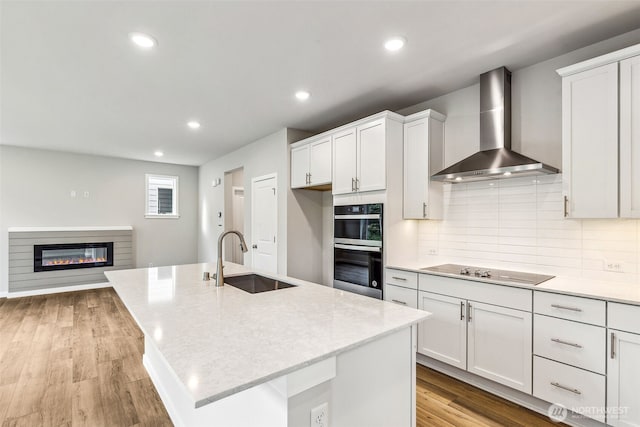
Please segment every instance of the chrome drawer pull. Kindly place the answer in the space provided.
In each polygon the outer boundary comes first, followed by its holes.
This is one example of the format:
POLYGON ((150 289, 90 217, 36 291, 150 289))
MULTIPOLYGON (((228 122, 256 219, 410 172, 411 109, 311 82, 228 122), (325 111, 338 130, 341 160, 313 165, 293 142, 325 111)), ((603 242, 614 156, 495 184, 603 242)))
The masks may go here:
POLYGON ((557 338, 551 338, 551 341, 557 343, 574 347, 579 348, 583 348, 583 346, 579 344, 575 343, 568 342, 557 338))
POLYGON ((403 305, 407 305, 407 303, 399 300, 394 299, 390 300, 395 303, 401 304, 403 305))
POLYGON ((408 279, 400 277, 392 276, 392 279, 404 281, 405 281, 408 279))
POLYGON ((615 359, 616 355, 615 348, 615 334, 616 333, 612 332, 610 334, 610 357, 611 359, 615 359))
POLYGON ((559 305, 555 304, 551 304, 551 307, 555 308, 560 309, 568 310, 578 312, 582 312, 583 310, 579 308, 566 306, 559 305))
POLYGON ((568 387, 563 385, 556 382, 550 382, 551 385, 564 390, 571 392, 575 394, 580 395, 582 394, 580 390, 573 388, 568 387))
POLYGON ((464 308, 465 304, 462 300, 460 303, 460 320, 464 320, 464 308))

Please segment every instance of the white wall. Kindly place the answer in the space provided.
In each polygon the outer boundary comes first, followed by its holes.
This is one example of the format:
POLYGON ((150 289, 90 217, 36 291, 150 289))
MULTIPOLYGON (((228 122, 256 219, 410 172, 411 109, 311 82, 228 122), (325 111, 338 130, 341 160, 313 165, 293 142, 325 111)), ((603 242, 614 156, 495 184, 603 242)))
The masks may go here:
MULTIPOLYGON (((277 234, 278 250, 278 272, 286 273, 287 235, 286 219, 287 193, 289 184, 288 175, 287 130, 283 129, 247 145, 222 157, 204 164, 199 169, 199 207, 198 258, 200 262, 206 262, 215 261, 217 254, 217 240, 219 235, 223 230, 224 219, 220 222, 217 217, 218 212, 224 212, 224 186, 211 187, 212 181, 217 178, 223 179, 225 173, 242 167, 245 192, 245 236, 248 244, 251 245, 251 179, 273 173, 277 173, 278 211, 278 230, 277 234)), ((251 266, 251 248, 245 255, 245 265, 251 266)))
MULTIPOLYGON (((639 279, 640 233, 637 220, 565 220, 562 215, 561 175, 539 178, 537 183, 528 177, 501 181, 446 185, 445 214, 443 221, 420 221, 418 237, 418 264, 422 266, 451 262, 500 268, 522 269, 553 274, 598 278, 614 281, 633 281, 639 279), (604 259, 623 262, 625 273, 603 272, 604 259), (435 249, 437 256, 428 254, 435 249)), ((513 72, 512 81, 513 148, 526 155, 560 168, 562 163, 561 120, 561 80, 555 69, 632 45, 640 43, 640 29, 513 72)), ((445 162, 447 166, 458 161, 477 150, 479 145, 479 85, 474 85, 400 111, 404 115, 431 107, 447 115, 445 130, 445 162)))
POLYGON ((197 233, 197 167, 166 164, 7 146, 0 146, 0 254, 0 293, 7 290, 7 265, 8 255, 7 228, 17 226, 94 226, 131 225, 134 229, 135 261, 137 266, 180 264, 195 262, 197 257, 196 245, 197 233), (145 177, 147 173, 179 176, 179 219, 145 219, 145 177), (71 189, 77 192, 76 198, 70 198, 71 189), (84 191, 89 191, 89 198, 84 197, 84 191))

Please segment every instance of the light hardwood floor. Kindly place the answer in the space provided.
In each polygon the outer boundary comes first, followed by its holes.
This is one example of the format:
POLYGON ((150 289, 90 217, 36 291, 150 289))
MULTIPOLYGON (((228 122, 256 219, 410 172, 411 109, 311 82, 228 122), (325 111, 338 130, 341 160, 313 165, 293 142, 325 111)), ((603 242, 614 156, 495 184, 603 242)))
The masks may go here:
MULTIPOLYGON (((172 426, 171 422, 141 362, 143 350, 142 333, 112 288, 14 299, 0 299, 0 427, 24 426, 172 426)), ((544 417, 441 374, 418 365, 417 394, 417 427, 438 426, 558 426, 544 417)))

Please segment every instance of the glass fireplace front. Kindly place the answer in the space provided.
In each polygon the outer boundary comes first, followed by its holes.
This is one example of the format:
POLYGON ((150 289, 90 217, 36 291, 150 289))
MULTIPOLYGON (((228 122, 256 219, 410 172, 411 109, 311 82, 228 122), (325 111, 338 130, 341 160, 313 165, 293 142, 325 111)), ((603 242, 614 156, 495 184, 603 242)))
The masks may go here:
POLYGON ((78 243, 62 244, 34 245, 34 272, 71 269, 109 266, 113 266, 113 242, 105 242, 103 243, 78 243))

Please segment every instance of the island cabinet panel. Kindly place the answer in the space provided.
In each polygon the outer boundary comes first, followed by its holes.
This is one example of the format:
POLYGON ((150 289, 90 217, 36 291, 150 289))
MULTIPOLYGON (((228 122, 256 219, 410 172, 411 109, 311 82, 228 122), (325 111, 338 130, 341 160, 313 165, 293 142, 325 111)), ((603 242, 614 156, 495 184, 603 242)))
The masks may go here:
POLYGON ((532 313, 470 301, 468 305, 468 371, 526 393, 531 393, 532 351, 532 313))
POLYGON ((618 63, 613 63, 564 77, 562 82, 563 138, 563 191, 565 199, 565 216, 572 218, 618 218, 618 63))

